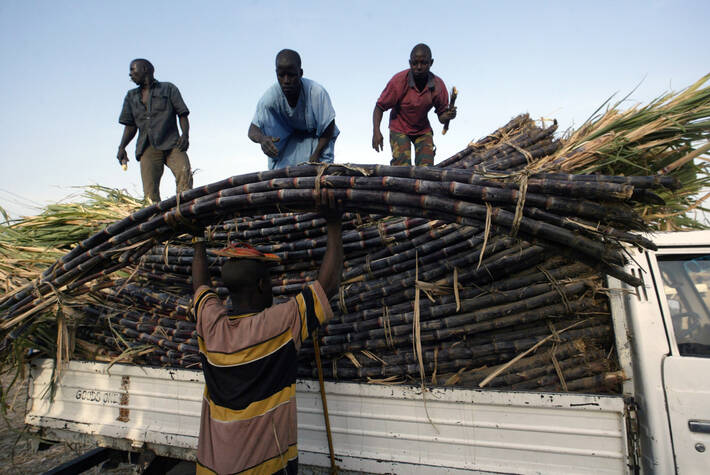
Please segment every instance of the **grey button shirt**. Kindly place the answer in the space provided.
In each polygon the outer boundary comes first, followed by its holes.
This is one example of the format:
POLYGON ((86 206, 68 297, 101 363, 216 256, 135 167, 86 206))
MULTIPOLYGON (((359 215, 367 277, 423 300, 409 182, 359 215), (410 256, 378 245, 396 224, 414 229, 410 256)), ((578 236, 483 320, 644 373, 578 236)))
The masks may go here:
POLYGON ((189 115, 189 110, 185 104, 177 87, 170 82, 160 82, 156 80, 152 83, 147 105, 143 104, 141 100, 141 91, 140 86, 127 92, 119 119, 119 123, 128 126, 136 126, 139 131, 136 147, 136 157, 138 161, 146 148, 150 145, 159 150, 171 150, 176 144, 179 137, 176 116, 189 115))

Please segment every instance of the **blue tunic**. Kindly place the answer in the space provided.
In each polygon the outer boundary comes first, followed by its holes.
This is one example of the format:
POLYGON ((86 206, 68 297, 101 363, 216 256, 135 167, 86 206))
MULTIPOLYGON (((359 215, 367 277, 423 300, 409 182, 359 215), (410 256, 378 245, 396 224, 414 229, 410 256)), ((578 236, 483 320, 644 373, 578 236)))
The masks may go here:
MULTIPOLYGON (((327 92, 321 85, 309 79, 301 78, 302 86, 296 107, 290 106, 278 83, 271 86, 259 100, 252 123, 260 128, 265 135, 279 138, 275 145, 280 152, 277 158, 268 157, 268 169, 278 169, 306 162, 317 146, 318 139, 335 117, 335 112, 327 92)), ((319 161, 332 164, 334 157, 334 143, 340 131, 335 126, 332 138, 323 150, 319 161)))

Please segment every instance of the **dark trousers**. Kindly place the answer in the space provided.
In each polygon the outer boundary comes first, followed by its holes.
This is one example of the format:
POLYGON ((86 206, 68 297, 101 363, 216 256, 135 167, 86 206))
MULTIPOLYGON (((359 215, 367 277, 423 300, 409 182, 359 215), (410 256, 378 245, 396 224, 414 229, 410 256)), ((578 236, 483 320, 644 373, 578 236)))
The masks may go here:
POLYGON ((152 203, 161 201, 159 189, 161 178, 166 164, 171 170, 175 178, 176 184, 176 193, 191 189, 193 184, 192 175, 189 159, 186 153, 174 148, 171 150, 159 150, 149 146, 140 157, 140 164, 144 195, 144 199, 148 200, 152 203))

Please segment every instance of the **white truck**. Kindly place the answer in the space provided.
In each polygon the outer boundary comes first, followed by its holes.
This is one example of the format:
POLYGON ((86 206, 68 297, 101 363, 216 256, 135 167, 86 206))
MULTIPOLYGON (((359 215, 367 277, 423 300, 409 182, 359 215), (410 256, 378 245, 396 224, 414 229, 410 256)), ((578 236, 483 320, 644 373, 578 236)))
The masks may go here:
MULTIPOLYGON (((611 303, 618 359, 626 377, 621 395, 524 392, 450 388, 434 388, 423 393, 419 388, 338 382, 325 382, 334 451, 338 466, 345 470, 375 473, 613 473, 710 474, 710 231, 653 234, 658 251, 635 252, 627 270, 643 280, 643 285, 634 289, 610 277, 611 303)), ((194 461, 203 388, 201 371, 153 368, 74 361, 64 369, 58 384, 51 388, 54 360, 38 360, 32 363, 26 423, 48 440, 88 442, 121 450, 147 450, 162 456, 194 461)), ((329 453, 318 382, 304 380, 297 383, 299 459, 302 466, 329 467, 329 453)))

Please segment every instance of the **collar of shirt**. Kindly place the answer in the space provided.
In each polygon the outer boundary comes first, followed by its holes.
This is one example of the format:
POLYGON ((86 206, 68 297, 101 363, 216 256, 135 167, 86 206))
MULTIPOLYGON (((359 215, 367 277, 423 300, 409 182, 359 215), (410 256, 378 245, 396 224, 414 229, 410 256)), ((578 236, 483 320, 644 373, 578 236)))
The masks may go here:
POLYGON ((277 81, 277 84, 281 99, 283 103, 286 107, 288 111, 295 111, 299 106, 299 104, 305 101, 304 94, 305 96, 305 87, 302 77, 300 83, 300 87, 296 105, 292 107, 288 102, 288 100, 279 83, 277 81))
POLYGON ((234 320, 238 319, 251 317, 257 314, 257 312, 253 312, 251 313, 240 314, 234 315, 228 315, 228 319, 230 320, 234 320))
MULTIPOLYGON (((433 91, 435 88, 435 79, 433 74, 429 71, 427 81, 426 88, 433 91)), ((417 88, 415 83, 413 74, 411 70, 407 73, 407 81, 408 87, 417 88)))
MULTIPOLYGON (((152 91, 155 89, 159 88, 161 83, 156 79, 153 79, 149 86, 149 90, 152 91)), ((140 95, 142 91, 142 86, 139 86, 130 91, 132 91, 134 95, 140 96, 140 95)))

